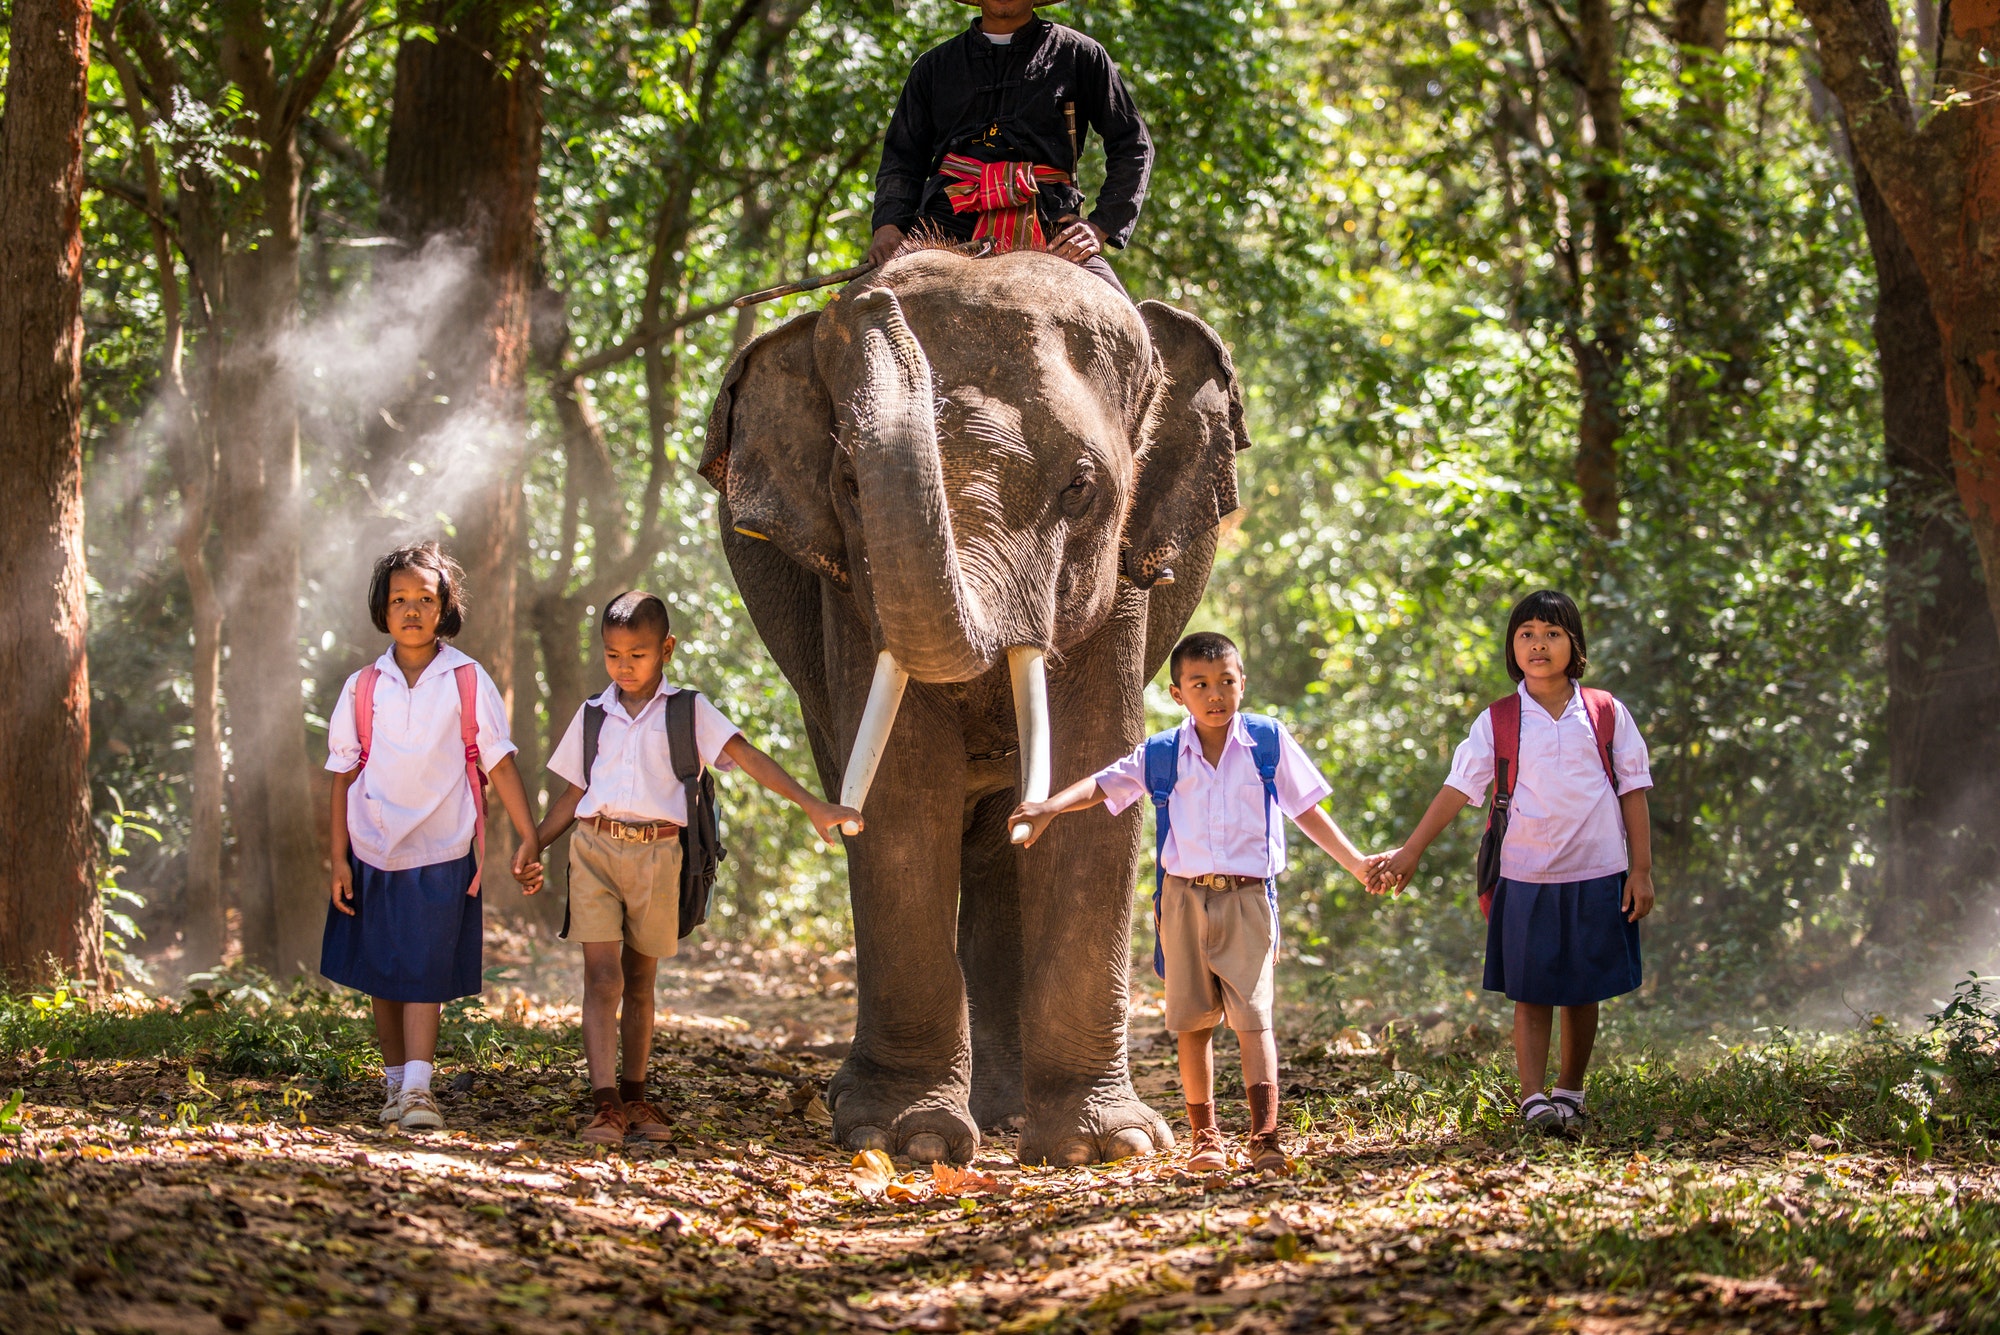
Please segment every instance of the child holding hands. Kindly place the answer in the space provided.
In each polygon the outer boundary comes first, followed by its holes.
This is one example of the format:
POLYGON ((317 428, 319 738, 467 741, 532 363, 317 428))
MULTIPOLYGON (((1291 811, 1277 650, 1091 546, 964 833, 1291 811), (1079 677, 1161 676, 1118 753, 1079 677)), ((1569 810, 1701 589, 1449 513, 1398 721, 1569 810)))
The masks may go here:
POLYGON ((1370 862, 1372 888, 1398 890, 1408 883, 1425 849, 1467 804, 1479 805, 1489 783, 1496 784, 1496 811, 1506 809, 1496 885, 1490 900, 1484 986, 1515 1001, 1513 1036, 1524 1124, 1540 1132, 1581 1129, 1586 1077, 1602 1001, 1637 989, 1642 981, 1638 922, 1654 908, 1647 791, 1652 786, 1647 748, 1628 709, 1607 693, 1578 686, 1588 660, 1580 612, 1569 596, 1545 589, 1522 598, 1510 615, 1505 646, 1506 667, 1518 690, 1480 714, 1455 756, 1450 775, 1406 844, 1370 862), (1563 1014, 1558 1077, 1554 1089, 1544 1092, 1555 1009, 1563 1014))
POLYGON ((521 840, 512 871, 525 885, 538 878, 539 847, 526 793, 514 763, 506 707, 485 669, 446 642, 462 629, 461 570, 434 542, 398 549, 376 562, 368 596, 374 624, 393 641, 388 652, 344 682, 329 723, 328 769, 334 773, 331 808, 331 898, 323 940, 321 974, 370 995, 384 1063, 387 1099, 378 1120, 414 1131, 443 1125, 431 1085, 442 1003, 478 993, 482 987, 481 867, 485 780, 493 782, 521 840))
POLYGON ((1239 713, 1246 681, 1237 647, 1224 635, 1204 631, 1184 638, 1170 654, 1171 697, 1190 713, 1186 722, 1044 801, 1021 803, 1009 822, 1028 821, 1031 845, 1058 815, 1103 803, 1115 814, 1148 794, 1157 804, 1156 968, 1165 981, 1165 1025, 1175 1035, 1191 1133, 1189 1171, 1210 1172, 1227 1168, 1227 1151, 1214 1116, 1212 1034, 1224 1019, 1238 1036, 1251 1121, 1249 1148, 1254 1170, 1284 1172, 1289 1168, 1278 1126, 1278 1065, 1272 1013, 1277 929, 1274 881, 1287 864, 1281 814, 1356 877, 1363 877, 1367 863, 1319 803, 1331 789, 1299 745, 1272 719, 1239 713))
MULTIPOLYGON (((687 688, 666 684, 664 673, 676 646, 665 601, 650 593, 629 590, 608 602, 601 616, 600 633, 610 687, 578 710, 548 765, 566 784, 542 820, 538 838, 544 848, 575 824, 569 859, 569 925, 584 954, 583 1038, 595 1112, 579 1138, 594 1144, 668 1140, 671 1134, 662 1112, 646 1098, 645 1083, 655 1022, 655 981, 659 960, 677 953, 683 849, 680 836, 690 817, 684 783, 675 774, 669 741, 669 703, 687 688)), ((861 813, 818 798, 740 733, 705 696, 692 695, 692 732, 700 766, 727 770, 739 767, 772 792, 802 807, 820 837, 832 844, 831 828, 849 822, 860 827, 861 813)))

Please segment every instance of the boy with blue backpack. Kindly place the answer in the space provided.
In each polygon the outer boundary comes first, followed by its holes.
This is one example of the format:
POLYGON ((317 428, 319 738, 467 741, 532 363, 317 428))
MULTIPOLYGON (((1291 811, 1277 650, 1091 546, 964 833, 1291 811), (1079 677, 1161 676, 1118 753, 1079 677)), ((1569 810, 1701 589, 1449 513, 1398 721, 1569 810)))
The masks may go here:
POLYGON ((1239 712, 1245 686, 1240 654, 1226 635, 1202 631, 1183 638, 1170 655, 1171 695, 1190 715, 1179 727, 1157 734, 1110 766, 1041 802, 1021 803, 1009 820, 1029 822, 1031 845, 1057 815, 1103 803, 1115 814, 1148 795, 1156 805, 1155 969, 1165 981, 1165 1024, 1175 1034, 1191 1132, 1189 1171, 1225 1170, 1229 1156, 1214 1117, 1212 1033, 1224 1019, 1239 1038, 1250 1119, 1249 1155, 1255 1171, 1288 1172, 1278 1125, 1278 1070, 1272 1018, 1277 927, 1275 879, 1287 865, 1282 815, 1367 886, 1367 861, 1319 804, 1331 789, 1307 755, 1275 719, 1239 712))

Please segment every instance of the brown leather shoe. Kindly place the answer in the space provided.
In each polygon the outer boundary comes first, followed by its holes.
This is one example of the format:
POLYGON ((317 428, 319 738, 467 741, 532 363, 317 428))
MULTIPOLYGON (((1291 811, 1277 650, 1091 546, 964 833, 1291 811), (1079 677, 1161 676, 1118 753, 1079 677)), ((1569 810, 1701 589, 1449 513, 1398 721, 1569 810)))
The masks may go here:
POLYGON ((594 1117, 578 1135, 584 1143, 616 1145, 623 1144, 628 1134, 629 1122, 626 1110, 615 1104, 608 1104, 598 1108, 594 1117))
POLYGON ((624 1102, 623 1109, 628 1122, 627 1137, 631 1139, 641 1139, 651 1142, 664 1142, 672 1139, 672 1132, 662 1113, 647 1100, 642 1099, 624 1102))
POLYGON ((1282 1147, 1278 1132, 1251 1137, 1248 1147, 1254 1172, 1270 1171, 1282 1175, 1288 1175, 1291 1167, 1290 1162, 1282 1147))
POLYGON ((1191 1173, 1207 1173, 1227 1169, 1227 1155, 1224 1142, 1214 1120, 1214 1106, 1212 1101, 1204 1104, 1187 1103, 1186 1107, 1191 1129, 1189 1157, 1185 1169, 1191 1173))
POLYGON ((1228 1162, 1225 1142, 1219 1130, 1211 1126, 1197 1129, 1192 1132, 1190 1143, 1190 1154, 1185 1166, 1190 1173, 1209 1173, 1227 1170, 1228 1162))

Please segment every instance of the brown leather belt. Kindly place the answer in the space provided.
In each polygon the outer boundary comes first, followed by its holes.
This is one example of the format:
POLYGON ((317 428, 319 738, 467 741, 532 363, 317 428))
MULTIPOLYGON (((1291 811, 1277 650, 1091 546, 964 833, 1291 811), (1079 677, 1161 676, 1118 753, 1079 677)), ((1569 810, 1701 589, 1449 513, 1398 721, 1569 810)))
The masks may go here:
POLYGON ((1253 886, 1261 886, 1265 883, 1262 878, 1214 873, 1194 877, 1185 878, 1190 885, 1213 890, 1231 890, 1253 886))
POLYGON ((617 821, 603 816, 593 816, 580 819, 605 837, 621 842, 648 843, 678 836, 683 826, 669 821, 634 823, 617 821))

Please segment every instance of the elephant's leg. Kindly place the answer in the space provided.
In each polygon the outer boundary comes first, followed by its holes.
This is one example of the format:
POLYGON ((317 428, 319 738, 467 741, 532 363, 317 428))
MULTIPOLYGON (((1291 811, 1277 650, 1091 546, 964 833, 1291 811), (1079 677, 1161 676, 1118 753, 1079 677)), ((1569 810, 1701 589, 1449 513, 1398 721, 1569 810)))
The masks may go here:
MULTIPOLYGON (((836 1139, 850 1149, 874 1148, 922 1161, 970 1161, 980 1140, 968 1107, 971 1060, 964 985, 956 954, 960 833, 964 818, 964 749, 955 721, 925 687, 911 686, 866 803, 867 829, 847 842, 856 947, 858 1014, 854 1047, 828 1087, 836 1139)), ((861 707, 855 703, 845 730, 850 740, 861 707)))
MULTIPOLYGON (((1114 818, 1101 807, 1063 817, 1021 859, 1023 978, 1021 1021, 1026 1119, 1018 1155, 1024 1163, 1105 1161, 1173 1145, 1167 1122, 1132 1091, 1126 1044, 1130 929, 1140 823, 1137 806, 1114 818)), ((1144 594, 1129 586, 1122 590, 1111 620, 1098 634, 1070 654, 1051 690, 1054 785, 1066 785, 1137 746, 1143 730, 1144 594)))
POLYGON ((1023 1109, 1019 1007, 1021 979, 1021 938, 1016 854, 1008 839, 1006 818, 1016 799, 1011 788, 982 797, 971 803, 964 841, 957 951, 967 988, 972 1049, 971 1113, 982 1130, 1019 1122, 1023 1109))

